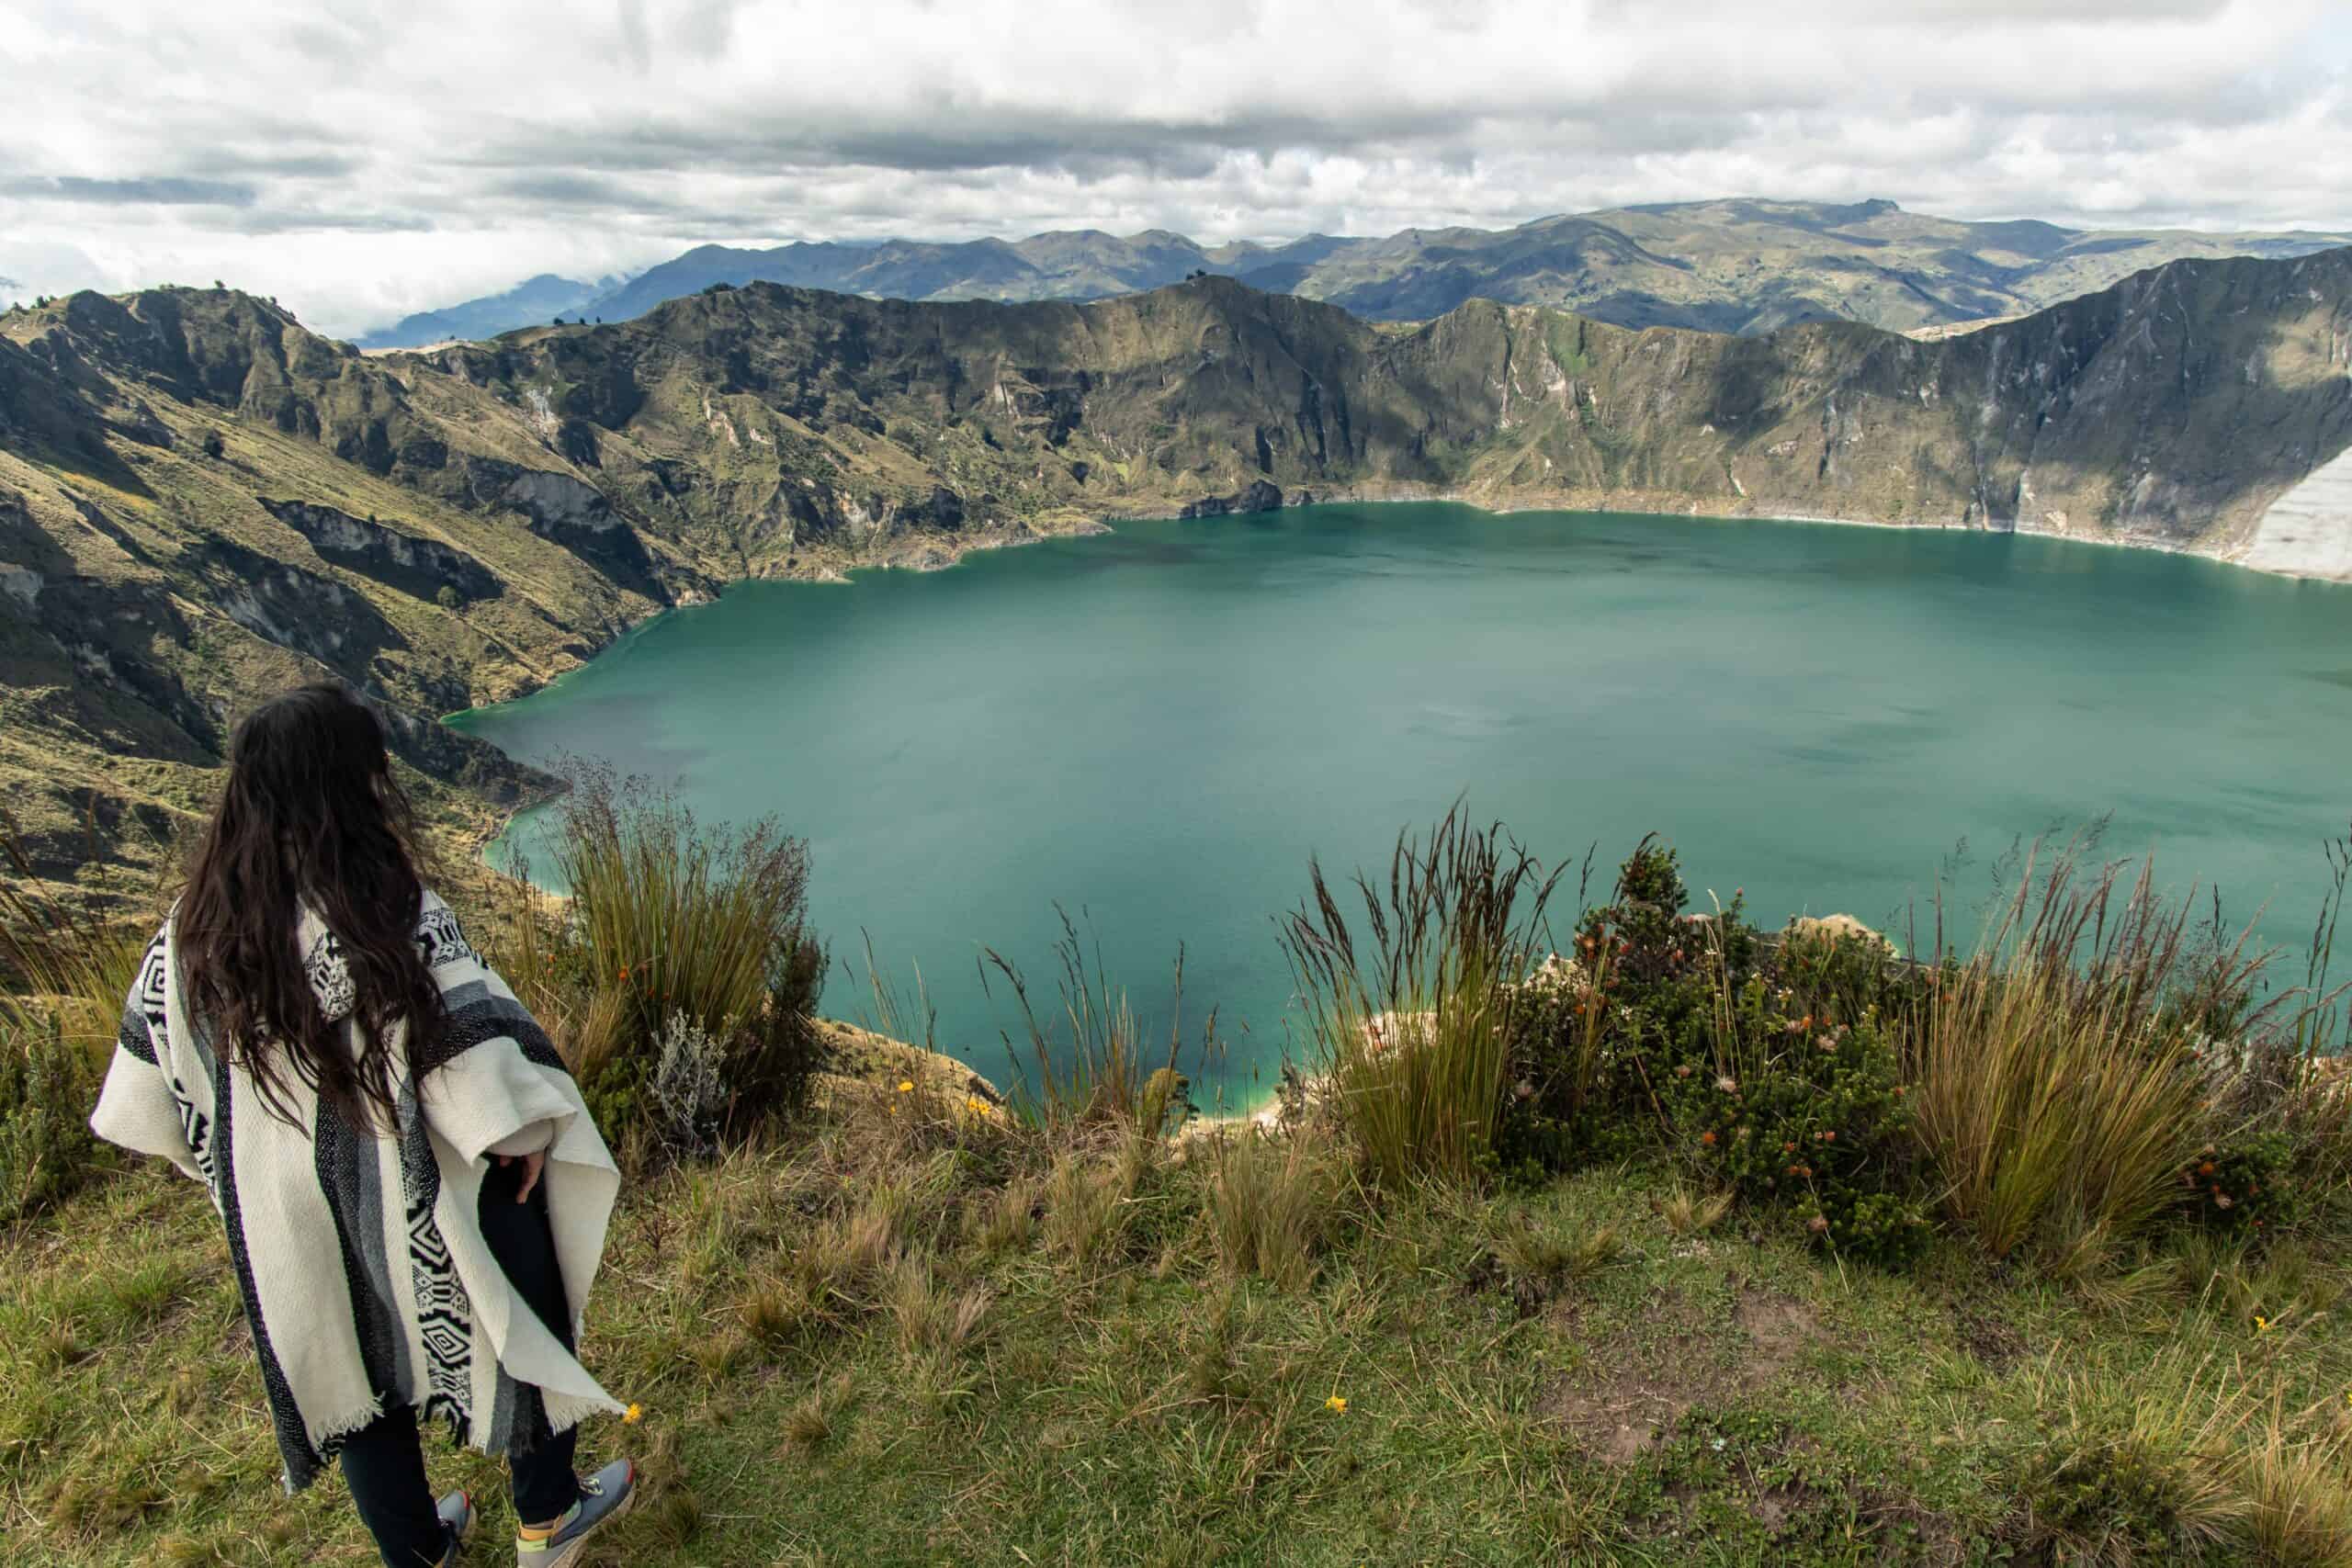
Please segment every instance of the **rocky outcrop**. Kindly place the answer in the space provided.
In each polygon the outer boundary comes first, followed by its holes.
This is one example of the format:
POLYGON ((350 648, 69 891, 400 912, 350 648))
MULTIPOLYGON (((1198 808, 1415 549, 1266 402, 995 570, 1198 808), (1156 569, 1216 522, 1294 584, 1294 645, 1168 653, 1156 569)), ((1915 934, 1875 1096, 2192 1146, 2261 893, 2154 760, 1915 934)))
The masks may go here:
POLYGON ((1265 480, 1258 480, 1231 496, 1206 497, 1183 504, 1178 515, 1184 520, 1245 513, 1270 512, 1287 506, 1312 504, 1312 493, 1302 490, 1286 497, 1280 488, 1265 480))
POLYGON ((445 589, 464 603, 496 598, 504 589, 497 577, 474 558, 440 541, 411 535, 383 525, 372 517, 361 519, 328 505, 258 497, 263 509, 303 536, 321 557, 419 598, 437 599, 445 589))
POLYGON ((363 688, 368 685, 376 659, 389 649, 404 645, 404 639, 364 595, 334 578, 264 555, 232 540, 207 537, 191 553, 212 587, 210 601, 220 613, 267 642, 300 652, 363 688))
POLYGON ((2232 558, 2250 568, 2286 574, 2352 581, 2352 449, 2313 469, 2311 474, 2264 510, 2245 545, 2232 558))

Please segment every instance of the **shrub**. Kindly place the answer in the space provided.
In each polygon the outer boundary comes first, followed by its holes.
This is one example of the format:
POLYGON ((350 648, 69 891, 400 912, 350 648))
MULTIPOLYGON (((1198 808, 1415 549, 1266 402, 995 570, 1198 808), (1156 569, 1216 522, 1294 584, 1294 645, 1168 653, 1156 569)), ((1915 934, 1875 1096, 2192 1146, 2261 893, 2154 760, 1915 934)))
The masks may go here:
POLYGON ((1646 838, 1622 868, 1611 904, 1589 911, 1579 924, 1573 960, 1553 959, 1523 985, 1511 1052, 1512 1084, 1501 1137, 1506 1161, 1529 1174, 1662 1149, 1751 1204, 1785 1211, 1819 1244, 1889 1265, 1908 1262, 1925 1243, 1928 1227, 1909 1196, 1909 1114, 1881 1009, 1898 1000, 1905 984, 1878 943, 1825 932, 1767 943, 1741 919, 1739 901, 1712 916, 1690 917, 1673 850, 1646 838))
POLYGON ((77 1189, 96 1165, 99 1151, 87 1124, 102 1077, 94 1055, 65 1036, 55 1015, 40 1017, 0 1007, 0 1224, 9 1224, 51 1206, 77 1189))
POLYGON ((653 1134, 673 1158, 694 1158, 708 1154, 714 1146, 726 1100, 720 1046, 707 1031, 680 1012, 673 1012, 662 1032, 649 1095, 655 1115, 653 1134))
POLYGON ((666 1025, 675 1017, 720 1043, 718 1066, 728 1095, 724 1121, 731 1131, 802 1105, 822 1060, 822 1040, 812 1021, 827 960, 807 924, 807 846, 765 818, 742 829, 705 824, 672 795, 637 780, 616 782, 606 770, 574 764, 569 791, 555 811, 550 857, 571 902, 551 920, 527 912, 520 918, 521 965, 542 991, 561 993, 558 1012, 574 1028, 575 1071, 602 1112, 644 1115, 666 1025))
POLYGON ((1754 976, 1729 998, 1723 1015, 1734 1042, 1718 1049, 1713 1064, 1682 1060, 1660 1077, 1657 1091, 1679 1150, 1716 1181, 1751 1203, 1791 1209, 1818 1243, 1853 1256, 1899 1267, 1916 1258, 1928 1235, 1924 1218, 1905 1196, 1910 1119, 1896 1074, 1896 1053, 1871 1017, 1842 1021, 1796 1009, 1807 1005, 1800 993, 1754 976))
POLYGON ((2180 1213, 2218 1230, 2266 1230, 2293 1227, 2308 1210, 2295 1167, 2299 1151, 2294 1134, 2283 1126, 2239 1128, 2222 1141, 2203 1145, 2178 1171, 2174 1203, 2180 1213))
POLYGON ((1317 863, 1310 863, 1313 900, 1282 921, 1282 937, 1334 1088, 1337 1109, 1376 1182, 1392 1185, 1430 1174, 1461 1180, 1493 1169, 1521 981, 1537 952, 1545 907, 1557 882, 1497 828, 1472 829, 1457 806, 1420 842, 1400 834, 1384 889, 1358 874, 1363 946, 1317 863))

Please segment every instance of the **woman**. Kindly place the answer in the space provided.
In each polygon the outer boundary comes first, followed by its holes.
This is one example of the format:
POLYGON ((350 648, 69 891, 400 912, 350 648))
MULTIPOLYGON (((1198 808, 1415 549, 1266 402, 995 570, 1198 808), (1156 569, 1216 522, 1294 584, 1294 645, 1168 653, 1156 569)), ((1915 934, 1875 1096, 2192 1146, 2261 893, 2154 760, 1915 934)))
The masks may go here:
POLYGON ((633 1470, 621 1461, 582 1482, 571 1467, 577 1422, 618 1406, 574 1359, 573 1348, 618 1182, 611 1157, 546 1034, 466 942, 447 907, 423 886, 412 862, 410 817, 374 714, 338 687, 318 684, 287 694, 253 713, 233 732, 229 776, 181 899, 144 957, 92 1127, 111 1143, 168 1159, 206 1185, 222 1219, 291 1492, 305 1487, 339 1454, 355 1504, 391 1568, 456 1563, 474 1519, 470 1499, 456 1492, 435 1503, 425 1482, 418 1418, 445 1417, 458 1439, 510 1459, 522 1565, 563 1568, 631 1501, 633 1470))

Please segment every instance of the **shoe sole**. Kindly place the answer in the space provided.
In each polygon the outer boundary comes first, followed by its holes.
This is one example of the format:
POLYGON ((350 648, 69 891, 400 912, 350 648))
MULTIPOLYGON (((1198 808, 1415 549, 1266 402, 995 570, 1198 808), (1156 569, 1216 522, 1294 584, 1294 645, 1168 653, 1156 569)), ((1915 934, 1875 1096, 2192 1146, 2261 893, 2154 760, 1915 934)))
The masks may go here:
POLYGON ((534 1564, 532 1568, 570 1568, 593 1541, 597 1532, 628 1513, 638 1498, 635 1483, 615 1507, 607 1513, 589 1530, 566 1546, 562 1551, 538 1563, 534 1564))

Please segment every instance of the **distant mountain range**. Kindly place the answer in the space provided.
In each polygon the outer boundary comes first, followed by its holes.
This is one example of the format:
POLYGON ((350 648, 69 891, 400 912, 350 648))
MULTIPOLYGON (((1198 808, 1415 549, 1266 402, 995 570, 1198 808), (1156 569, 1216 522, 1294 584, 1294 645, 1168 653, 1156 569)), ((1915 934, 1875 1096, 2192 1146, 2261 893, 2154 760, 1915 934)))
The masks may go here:
POLYGON ((616 286, 616 279, 590 282, 542 273, 503 292, 405 317, 393 327, 362 336, 356 343, 363 349, 427 346, 443 342, 482 340, 526 325, 545 324, 559 315, 581 312, 616 286))
POLYGON ((2288 258, 2352 243, 2352 234, 2080 231, 2033 220, 1969 222, 1912 214, 1885 200, 1848 205, 1730 199, 1631 208, 1544 219, 1510 230, 1412 229, 1381 239, 1311 235, 1286 243, 1205 246, 1175 232, 1055 231, 1017 241, 796 243, 761 250, 705 244, 621 283, 589 284, 544 275, 503 294, 415 316, 358 340, 363 348, 420 346, 570 319, 619 322, 714 285, 763 282, 911 301, 1091 299, 1163 288, 1201 271, 1337 305, 1371 321, 1433 319, 1474 298, 1570 310, 1606 323, 1753 333, 1811 320, 1848 319, 1902 332, 2022 314, 2107 287, 2132 273, 2177 259, 2235 255, 2288 258))

